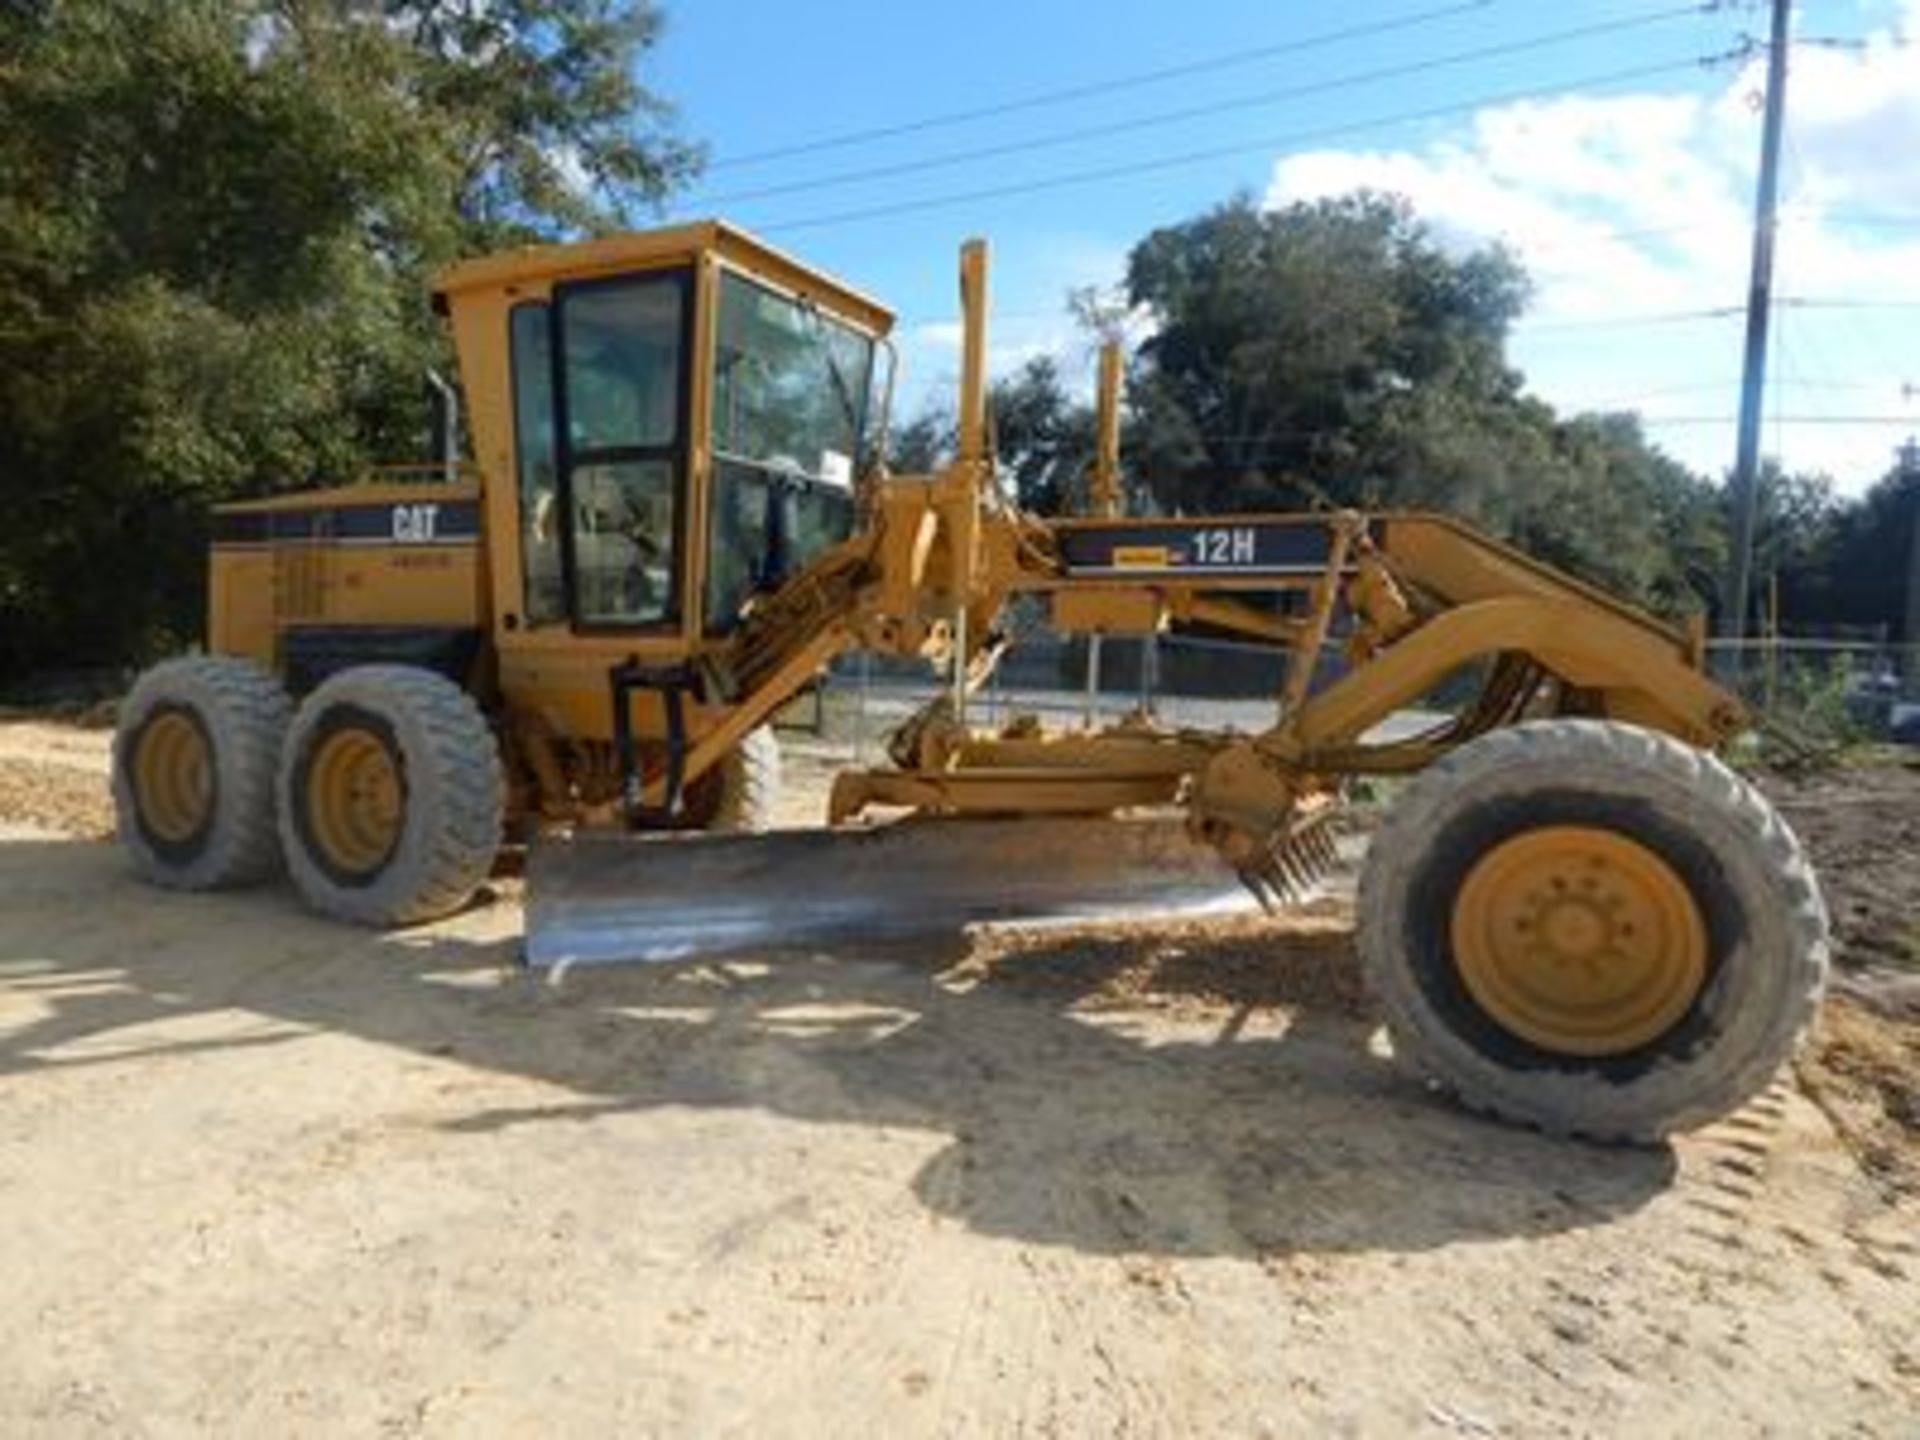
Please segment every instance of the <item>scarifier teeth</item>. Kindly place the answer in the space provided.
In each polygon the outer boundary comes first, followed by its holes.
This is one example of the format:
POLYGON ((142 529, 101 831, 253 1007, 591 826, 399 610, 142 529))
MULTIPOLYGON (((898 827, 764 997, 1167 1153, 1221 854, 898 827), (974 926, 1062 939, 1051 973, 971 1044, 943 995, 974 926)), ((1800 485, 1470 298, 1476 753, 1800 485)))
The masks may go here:
POLYGON ((1329 868, 1335 863, 1337 856, 1334 839, 1329 827, 1318 827, 1308 833, 1308 844, 1317 864, 1324 869, 1329 868))
POLYGON ((1288 903, 1299 903, 1308 897, 1318 882, 1338 859, 1331 838, 1322 826, 1315 825, 1274 843, 1269 851, 1266 873, 1274 887, 1284 895, 1288 903))
POLYGON ((1295 854, 1288 851, 1281 854, 1278 858, 1279 869, 1284 879, 1289 903, 1298 903, 1306 887, 1307 877, 1295 854))
POLYGON ((1275 907, 1270 885, 1261 873, 1250 867, 1236 867, 1236 876, 1267 915, 1275 914, 1275 907))

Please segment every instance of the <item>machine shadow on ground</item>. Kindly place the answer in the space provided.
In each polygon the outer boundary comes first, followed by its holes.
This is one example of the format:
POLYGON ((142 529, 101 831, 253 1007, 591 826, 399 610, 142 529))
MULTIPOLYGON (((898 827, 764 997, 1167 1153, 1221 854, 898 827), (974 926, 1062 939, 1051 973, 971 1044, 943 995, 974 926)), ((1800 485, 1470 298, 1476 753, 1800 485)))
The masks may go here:
MULTIPOLYGON (((29 842, 0 845, 0 998, 26 999, 24 1020, 0 1031, 0 1075, 300 1042, 310 1031, 332 1032, 570 1091, 561 1102, 476 1104, 431 1122, 460 1135, 596 1120, 666 1106, 760 1111, 809 1123, 906 1128, 948 1139, 912 1180, 924 1205, 984 1233, 1089 1252, 1260 1257, 1347 1251, 1418 1251, 1466 1240, 1547 1234, 1593 1226, 1636 1210, 1674 1183, 1674 1153, 1560 1143, 1468 1116, 1395 1076, 1352 985, 1350 942, 1335 929, 1218 939, 1150 933, 1033 940, 987 965, 963 941, 913 950, 809 952, 722 964, 575 971, 557 985, 517 967, 517 915, 504 903, 430 930, 379 938, 310 917, 284 889, 205 897, 162 893, 137 884, 108 845, 29 842), (237 1011, 281 1022, 255 1034, 167 1037, 182 1018, 237 1011)), ((517 1098, 508 1084, 482 1087, 483 1096, 517 1098)))

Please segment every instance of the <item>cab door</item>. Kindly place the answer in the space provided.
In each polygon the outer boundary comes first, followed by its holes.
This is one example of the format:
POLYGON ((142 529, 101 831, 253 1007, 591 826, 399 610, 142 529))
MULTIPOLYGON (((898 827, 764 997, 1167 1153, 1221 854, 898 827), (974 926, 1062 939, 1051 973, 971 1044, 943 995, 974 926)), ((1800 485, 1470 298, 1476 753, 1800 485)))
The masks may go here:
POLYGON ((551 304, 554 427, 561 568, 568 614, 575 630, 676 630, 684 613, 683 513, 687 502, 690 355, 692 351, 692 273, 678 269, 557 286, 551 304))

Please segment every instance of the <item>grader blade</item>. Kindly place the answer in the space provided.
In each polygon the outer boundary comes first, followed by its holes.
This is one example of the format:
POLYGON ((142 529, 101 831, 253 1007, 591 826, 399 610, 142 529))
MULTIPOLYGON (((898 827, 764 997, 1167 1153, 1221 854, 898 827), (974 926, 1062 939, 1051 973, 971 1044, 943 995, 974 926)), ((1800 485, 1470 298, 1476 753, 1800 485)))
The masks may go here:
POLYGON ((1251 898, 1234 871, 1175 819, 1030 818, 909 819, 871 829, 689 837, 594 836, 541 843, 529 859, 525 959, 535 968, 610 962, 669 962, 758 949, 911 938, 988 922, 1064 922, 1233 913, 1253 908, 1251 898))

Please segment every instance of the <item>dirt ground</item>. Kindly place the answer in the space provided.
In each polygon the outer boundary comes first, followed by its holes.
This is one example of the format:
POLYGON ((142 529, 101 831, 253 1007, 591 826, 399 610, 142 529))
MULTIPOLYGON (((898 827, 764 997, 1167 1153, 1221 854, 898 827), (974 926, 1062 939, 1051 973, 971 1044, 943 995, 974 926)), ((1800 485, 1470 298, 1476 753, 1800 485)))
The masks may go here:
MULTIPOLYGON (((1895 971, 1854 974, 1805 1063, 1740 1115, 1662 1150, 1563 1145, 1468 1117, 1394 1077, 1353 975, 1347 906, 1337 895, 1287 923, 1236 921, 1147 932, 1004 937, 888 954, 849 948, 765 963, 574 973, 557 989, 517 971, 512 887, 446 924, 384 938, 312 919, 282 889, 219 897, 161 894, 134 884, 108 844, 104 733, 42 723, 0 724, 0 1434, 244 1433, 1263 1434, 1920 1434, 1920 1196, 1909 1188, 1915 1034, 1895 971)), ((1919 909, 1916 776, 1901 772, 1784 785, 1780 798, 1822 857, 1847 958, 1893 963, 1919 909)), ((827 757, 792 754, 796 820, 818 802, 827 757)))

